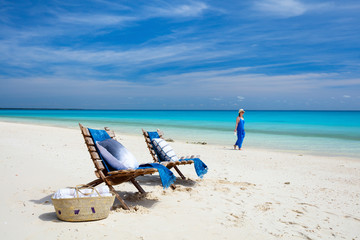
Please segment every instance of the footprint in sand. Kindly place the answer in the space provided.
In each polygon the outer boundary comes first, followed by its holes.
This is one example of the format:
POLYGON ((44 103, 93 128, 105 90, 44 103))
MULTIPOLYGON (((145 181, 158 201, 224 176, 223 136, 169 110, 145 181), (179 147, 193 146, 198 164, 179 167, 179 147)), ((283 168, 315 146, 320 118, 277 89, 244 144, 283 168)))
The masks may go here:
POLYGON ((216 184, 228 185, 232 185, 235 186, 241 190, 248 190, 246 189, 250 187, 254 187, 257 185, 252 183, 246 182, 233 182, 229 181, 226 179, 224 180, 218 180, 217 179, 216 184))
POLYGON ((214 191, 228 193, 231 191, 230 188, 225 187, 221 187, 220 185, 220 187, 216 186, 214 187, 214 191))
POLYGON ((352 216, 346 215, 348 216, 343 216, 346 218, 350 218, 357 221, 360 221, 360 219, 352 216))
POLYGON ((272 203, 270 202, 265 202, 264 204, 260 204, 255 206, 255 208, 256 208, 261 211, 264 212, 268 211, 268 210, 272 209, 272 203))
POLYGON ((244 218, 245 212, 240 212, 242 213, 231 213, 228 215, 226 217, 227 222, 230 222, 230 225, 234 227, 238 227, 242 225, 244 221, 244 218))
POLYGON ((304 212, 303 212, 299 210, 290 210, 292 211, 296 213, 297 213, 297 215, 298 217, 304 215, 304 212))
POLYGON ((193 191, 193 189, 189 187, 187 187, 177 186, 175 190, 175 191, 184 192, 189 192, 193 191))
POLYGON ((306 203, 297 203, 300 205, 308 206, 318 208, 318 206, 312 204, 306 203))
POLYGON ((133 206, 129 206, 130 208, 130 210, 125 210, 119 205, 117 205, 113 210, 118 213, 121 212, 119 213, 129 214, 133 213, 140 214, 146 214, 150 212, 150 210, 142 206, 137 205, 133 206))

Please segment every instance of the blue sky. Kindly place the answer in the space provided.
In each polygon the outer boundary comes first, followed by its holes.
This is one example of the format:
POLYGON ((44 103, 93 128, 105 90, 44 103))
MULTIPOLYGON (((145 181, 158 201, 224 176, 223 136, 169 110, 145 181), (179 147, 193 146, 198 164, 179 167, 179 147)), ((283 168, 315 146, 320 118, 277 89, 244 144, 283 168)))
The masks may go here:
POLYGON ((1 0, 0 8, 0 107, 49 108, 128 109, 265 109, 360 110, 360 4, 359 0, 335 1, 276 0, 224 1, 109 1, 105 0, 81 1, 13 1, 1 0))

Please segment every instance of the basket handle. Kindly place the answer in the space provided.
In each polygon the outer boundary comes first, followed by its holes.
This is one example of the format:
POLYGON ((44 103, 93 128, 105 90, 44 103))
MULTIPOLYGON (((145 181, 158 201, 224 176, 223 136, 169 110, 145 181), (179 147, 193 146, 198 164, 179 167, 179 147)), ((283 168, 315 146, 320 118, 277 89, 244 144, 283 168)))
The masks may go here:
POLYGON ((90 186, 84 185, 78 185, 75 187, 75 191, 78 199, 79 197, 79 192, 84 195, 87 196, 93 194, 94 190, 101 198, 101 196, 97 190, 96 188, 90 186), (89 193, 84 193, 79 189, 83 189, 85 188, 89 188, 93 190, 89 193))

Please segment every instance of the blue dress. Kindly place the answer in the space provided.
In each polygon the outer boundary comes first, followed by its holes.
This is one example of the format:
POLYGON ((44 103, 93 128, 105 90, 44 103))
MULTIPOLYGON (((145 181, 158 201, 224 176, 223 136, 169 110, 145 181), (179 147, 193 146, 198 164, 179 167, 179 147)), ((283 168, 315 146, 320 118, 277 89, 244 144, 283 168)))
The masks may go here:
POLYGON ((235 144, 236 145, 240 148, 242 147, 242 145, 245 135, 245 131, 244 127, 245 121, 242 119, 240 119, 240 120, 237 127, 237 138, 238 138, 235 144))

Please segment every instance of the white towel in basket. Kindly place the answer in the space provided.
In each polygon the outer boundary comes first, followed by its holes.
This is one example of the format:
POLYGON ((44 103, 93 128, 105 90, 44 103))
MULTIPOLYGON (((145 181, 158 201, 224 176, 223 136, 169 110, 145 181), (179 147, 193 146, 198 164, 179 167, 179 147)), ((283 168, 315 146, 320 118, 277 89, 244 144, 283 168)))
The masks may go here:
POLYGON ((94 190, 89 188, 85 188, 81 189, 76 194, 75 188, 67 188, 58 190, 53 196, 54 199, 74 198, 79 197, 98 197, 100 193, 100 196, 112 196, 112 194, 111 194, 108 186, 104 185, 105 186, 99 186, 95 188, 98 192, 98 193, 94 190))
POLYGON ((73 188, 64 188, 66 189, 61 189, 56 192, 53 196, 54 199, 59 199, 70 198, 74 198, 75 194, 75 189, 73 188))

